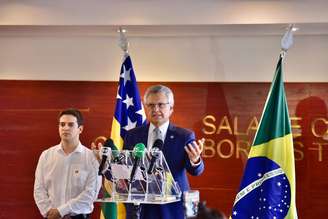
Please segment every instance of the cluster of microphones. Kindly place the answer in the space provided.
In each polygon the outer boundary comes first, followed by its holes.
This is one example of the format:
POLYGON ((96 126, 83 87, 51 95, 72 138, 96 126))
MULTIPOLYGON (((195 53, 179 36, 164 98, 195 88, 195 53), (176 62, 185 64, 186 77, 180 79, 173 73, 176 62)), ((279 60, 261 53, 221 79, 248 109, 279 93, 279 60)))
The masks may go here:
MULTIPOLYGON (((111 159, 110 156, 112 156, 112 161, 113 163, 117 163, 119 164, 124 158, 125 160, 125 156, 120 153, 114 143, 112 139, 108 138, 104 143, 102 148, 100 152, 101 156, 101 161, 99 167, 98 175, 103 175, 104 171, 106 171, 105 165, 106 166, 107 159, 111 159)), ((134 157, 133 165, 130 176, 130 183, 133 182, 138 168, 140 168, 142 161, 146 151, 146 147, 143 143, 139 143, 134 146, 132 153, 133 159, 134 157)), ((149 167, 147 171, 148 174, 153 174, 155 169, 156 163, 159 157, 159 152, 162 151, 163 145, 163 141, 160 139, 156 139, 150 151, 150 160, 149 167)))

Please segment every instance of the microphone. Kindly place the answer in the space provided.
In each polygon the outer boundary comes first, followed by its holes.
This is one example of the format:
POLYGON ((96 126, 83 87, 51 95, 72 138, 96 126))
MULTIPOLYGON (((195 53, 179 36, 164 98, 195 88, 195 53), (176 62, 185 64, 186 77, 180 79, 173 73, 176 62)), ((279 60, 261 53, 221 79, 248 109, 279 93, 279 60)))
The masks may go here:
POLYGON ((134 179, 138 166, 140 166, 141 159, 143 158, 145 150, 145 145, 142 143, 137 143, 134 148, 132 153, 134 158, 134 162, 130 177, 130 182, 131 184, 134 179))
POLYGON ((114 144, 112 139, 108 138, 104 143, 102 148, 101 149, 100 154, 101 152, 102 156, 101 162, 99 166, 98 175, 102 175, 104 173, 102 173, 105 166, 105 164, 109 155, 110 155, 111 151, 113 151, 113 154, 114 158, 116 153, 117 155, 117 149, 115 145, 114 144))
POLYGON ((124 153, 122 153, 118 150, 113 150, 112 148, 112 153, 113 159, 112 161, 113 163, 122 164, 122 160, 126 159, 125 158, 125 157, 124 153))
POLYGON ((156 161, 158 158, 159 157, 159 153, 158 152, 162 151, 163 145, 163 141, 160 139, 156 139, 151 150, 151 155, 152 157, 150 163, 149 168, 147 172, 148 174, 152 174, 153 173, 156 161))

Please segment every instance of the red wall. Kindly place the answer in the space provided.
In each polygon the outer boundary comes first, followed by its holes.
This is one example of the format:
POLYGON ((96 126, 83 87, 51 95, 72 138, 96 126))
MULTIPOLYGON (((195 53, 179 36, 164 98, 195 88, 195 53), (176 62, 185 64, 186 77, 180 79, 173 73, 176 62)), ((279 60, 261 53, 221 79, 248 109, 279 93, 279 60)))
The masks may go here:
MULTIPOLYGON (((75 107, 82 110, 86 119, 85 129, 82 135, 82 143, 89 145, 97 136, 109 136, 117 88, 117 82, 74 82, 52 81, 0 81, 0 164, 1 177, 0 182, 0 218, 29 218, 41 218, 33 199, 33 191, 34 171, 41 151, 59 142, 57 130, 57 116, 60 110, 69 107, 75 107)), ((200 177, 190 177, 192 188, 201 190, 201 199, 206 200, 209 207, 217 208, 229 215, 239 185, 247 155, 248 146, 252 141, 270 85, 269 83, 164 83, 172 88, 175 94, 175 106, 172 121, 178 125, 192 129, 196 132, 197 138, 206 137, 206 147, 203 155, 206 167, 204 174, 200 177)), ((326 171, 328 164, 328 140, 322 137, 324 133, 328 134, 327 104, 328 100, 328 83, 286 83, 286 91, 293 128, 295 149, 297 186, 297 203, 299 218, 325 218, 328 213, 327 207, 328 201, 328 175, 326 171)), ((146 87, 154 83, 144 83, 138 83, 142 95, 146 87)), ((92 218, 99 218, 97 211, 92 218)))

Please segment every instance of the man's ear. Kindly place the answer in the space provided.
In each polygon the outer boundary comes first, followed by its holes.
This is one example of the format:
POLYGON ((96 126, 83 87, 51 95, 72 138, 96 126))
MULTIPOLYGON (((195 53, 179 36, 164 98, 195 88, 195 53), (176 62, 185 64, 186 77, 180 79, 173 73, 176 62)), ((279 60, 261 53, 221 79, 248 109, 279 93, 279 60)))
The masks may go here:
POLYGON ((170 117, 172 115, 173 111, 173 107, 170 106, 170 117))
POLYGON ((80 131, 80 135, 82 133, 84 126, 82 125, 79 126, 80 131))

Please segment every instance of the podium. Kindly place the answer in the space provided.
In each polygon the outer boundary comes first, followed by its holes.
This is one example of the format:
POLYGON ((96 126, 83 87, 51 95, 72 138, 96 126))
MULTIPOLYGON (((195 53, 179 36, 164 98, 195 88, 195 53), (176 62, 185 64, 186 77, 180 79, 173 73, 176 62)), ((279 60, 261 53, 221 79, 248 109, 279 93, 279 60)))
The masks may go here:
POLYGON ((107 180, 103 186, 102 190, 106 189, 109 197, 100 194, 100 197, 95 201, 100 202, 125 203, 132 203, 136 205, 143 204, 165 204, 180 201, 182 193, 177 183, 174 179, 163 154, 161 151, 151 152, 145 152, 143 156, 139 158, 134 157, 133 151, 127 150, 120 151, 111 151, 106 162, 107 164, 104 173, 103 171, 104 176, 107 180), (131 178, 131 172, 134 172, 132 179, 131 178))

